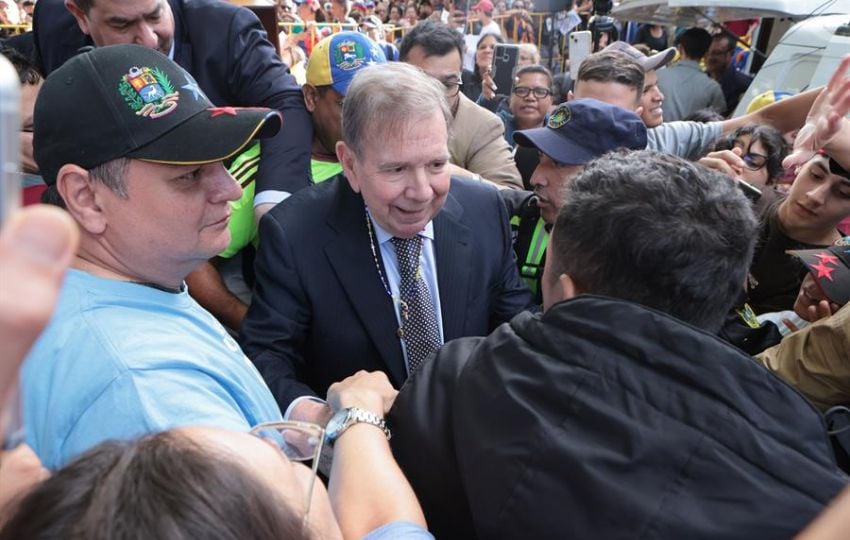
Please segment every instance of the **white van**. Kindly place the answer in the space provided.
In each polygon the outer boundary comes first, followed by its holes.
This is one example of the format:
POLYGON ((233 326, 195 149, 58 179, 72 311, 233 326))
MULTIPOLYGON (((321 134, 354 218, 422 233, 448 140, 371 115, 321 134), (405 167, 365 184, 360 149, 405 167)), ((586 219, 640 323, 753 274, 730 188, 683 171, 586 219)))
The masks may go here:
POLYGON ((718 22, 759 17, 773 17, 774 23, 767 49, 768 56, 747 92, 742 97, 733 115, 738 116, 744 113, 752 98, 766 91, 784 91, 797 93, 826 83, 844 55, 850 53, 850 0, 623 0, 612 10, 612 15, 620 19, 674 26, 689 26, 699 23, 718 22), (775 37, 790 24, 794 24, 777 41, 775 37))
POLYGON ((787 30, 770 53, 734 112, 734 117, 744 114, 746 107, 755 96, 767 91, 784 91, 796 93, 815 87, 826 84, 843 56, 850 53, 850 12, 848 14, 812 17, 797 23, 787 30))

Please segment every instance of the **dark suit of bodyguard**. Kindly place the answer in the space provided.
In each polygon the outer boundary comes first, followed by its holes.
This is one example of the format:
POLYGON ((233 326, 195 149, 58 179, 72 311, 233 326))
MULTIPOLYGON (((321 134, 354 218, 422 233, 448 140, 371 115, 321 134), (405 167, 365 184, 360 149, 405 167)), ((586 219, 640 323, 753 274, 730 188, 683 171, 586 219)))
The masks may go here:
POLYGON ((257 281, 254 299, 242 328, 242 347, 255 363, 284 410, 299 395, 325 394, 329 385, 362 369, 385 371, 394 385, 400 386, 415 367, 411 362, 412 333, 422 328, 408 328, 401 313, 414 302, 391 290, 393 270, 401 256, 382 253, 389 241, 380 241, 384 228, 397 239, 424 237, 420 269, 436 302, 443 342, 462 336, 484 335, 532 304, 531 294, 520 282, 512 252, 506 211, 495 188, 474 181, 448 177, 445 117, 441 115, 439 101, 447 112, 442 88, 410 65, 393 63, 364 69, 356 76, 345 99, 343 117, 343 144, 355 151, 337 148, 348 178, 313 186, 294 195, 270 211, 260 222, 260 246, 256 262, 257 281), (395 118, 384 116, 378 121, 365 121, 367 133, 352 136, 354 110, 368 116, 374 103, 393 103, 395 118), (433 249, 432 268, 428 263, 428 249, 433 249))
MULTIPOLYGON (((127 28, 117 27, 108 21, 90 19, 88 33, 102 38, 94 40, 82 32, 76 20, 62 0, 39 0, 35 9, 33 25, 37 64, 45 77, 75 54, 82 47, 104 41, 111 44, 133 39, 130 33, 150 32, 149 28, 158 22, 146 20, 159 8, 159 17, 166 17, 168 8, 173 18, 173 48, 158 42, 157 47, 192 75, 198 86, 215 106, 262 106, 279 110, 286 119, 286 127, 275 137, 264 142, 256 192, 293 192, 310 183, 308 174, 312 133, 311 119, 305 108, 300 87, 280 59, 257 18, 250 10, 219 0, 141 0, 132 6, 133 18, 127 28), (148 28, 133 28, 146 23, 148 28)), ((92 9, 109 10, 109 15, 119 14, 112 0, 94 0, 92 9)), ((92 0, 77 0, 75 5, 84 5, 92 0)), ((152 47, 153 43, 138 43, 152 47)))

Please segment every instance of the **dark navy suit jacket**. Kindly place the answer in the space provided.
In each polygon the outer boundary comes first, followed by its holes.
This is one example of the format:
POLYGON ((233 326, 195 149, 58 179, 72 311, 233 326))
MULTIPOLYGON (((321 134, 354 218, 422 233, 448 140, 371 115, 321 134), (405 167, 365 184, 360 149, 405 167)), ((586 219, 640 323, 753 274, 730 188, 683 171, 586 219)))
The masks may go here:
MULTIPOLYGON (((363 199, 342 179, 304 189, 272 209, 260 222, 260 245, 256 261, 256 286, 253 301, 242 327, 242 346, 267 382, 283 411, 297 396, 317 394, 324 397, 329 385, 363 369, 384 371, 397 388, 406 380, 406 372, 394 306, 379 276, 370 245, 363 199)), ((454 178, 445 205, 433 221, 436 265, 445 342, 459 337, 484 335, 533 304, 533 297, 519 279, 512 248, 507 214, 495 188, 476 182, 454 178)))
MULTIPOLYGON (((256 193, 269 189, 293 192, 309 184, 309 163, 313 132, 311 118, 305 108, 300 87, 281 61, 258 19, 250 10, 217 0, 169 0, 174 18, 174 60, 194 77, 208 98, 217 106, 262 106, 280 110, 285 120, 281 132, 274 138, 264 140, 256 193)), ((81 47, 93 44, 90 38, 82 33, 73 17, 64 6, 63 0, 38 0, 34 14, 35 60, 44 74, 48 75, 77 53, 81 47)))

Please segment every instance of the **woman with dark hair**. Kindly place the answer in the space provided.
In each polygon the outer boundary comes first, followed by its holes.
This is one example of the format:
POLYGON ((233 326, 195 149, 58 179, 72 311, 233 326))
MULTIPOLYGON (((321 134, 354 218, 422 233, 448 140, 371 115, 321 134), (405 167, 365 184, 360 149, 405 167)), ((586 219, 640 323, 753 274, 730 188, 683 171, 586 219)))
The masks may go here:
POLYGON ((722 137, 715 142, 714 150, 699 162, 704 165, 720 169, 730 175, 741 179, 763 191, 765 187, 776 185, 777 180, 783 175, 782 161, 788 153, 788 148, 781 133, 770 125, 747 124, 722 137), (723 152, 735 152, 742 160, 744 166, 735 168, 730 165, 731 161, 723 158, 723 152))
POLYGON ((425 529, 425 520, 415 494, 393 458, 388 441, 390 434, 383 419, 397 393, 384 373, 362 371, 330 387, 327 401, 334 413, 326 431, 315 424, 292 422, 261 424, 248 433, 204 427, 183 428, 150 435, 131 442, 106 441, 81 456, 4 510, 9 517, 0 530, 0 540, 64 538, 93 539, 205 539, 228 540, 406 538, 413 540, 434 540, 425 529), (328 490, 315 476, 325 440, 334 445, 328 490), (310 460, 312 468, 297 462, 310 460))
POLYGON ((504 41, 500 36, 493 34, 486 34, 480 38, 476 47, 476 51, 474 59, 474 68, 472 72, 464 71, 462 75, 462 90, 465 95, 473 101, 478 101, 479 96, 483 94, 486 99, 493 99, 495 96, 495 90, 491 88, 483 90, 484 82, 492 86, 492 80, 489 75, 492 63, 495 47, 497 43, 504 43, 504 41))
POLYGON ((223 540, 307 539, 313 537, 309 529, 303 529, 298 515, 261 479, 251 474, 239 463, 220 452, 211 452, 188 435, 174 431, 155 434, 134 442, 110 441, 97 446, 58 472, 22 500, 17 511, 0 532, 1 539, 79 538, 94 539, 129 538, 216 538, 223 540))

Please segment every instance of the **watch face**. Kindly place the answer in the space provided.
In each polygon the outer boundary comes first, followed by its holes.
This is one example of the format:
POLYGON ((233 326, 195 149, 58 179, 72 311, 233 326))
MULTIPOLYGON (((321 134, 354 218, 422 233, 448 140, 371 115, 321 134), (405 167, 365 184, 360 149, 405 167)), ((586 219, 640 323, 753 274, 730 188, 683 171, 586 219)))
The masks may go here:
POLYGON ((332 442, 338 437, 348 416, 348 409, 341 409, 334 414, 328 422, 326 426, 326 439, 332 442))

